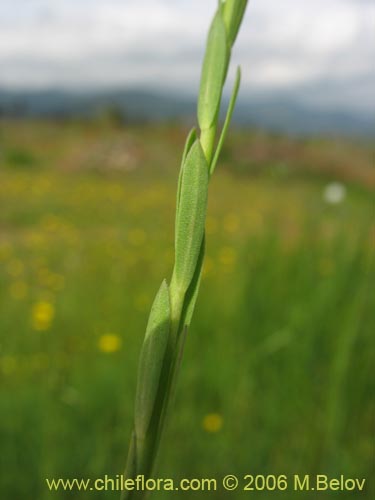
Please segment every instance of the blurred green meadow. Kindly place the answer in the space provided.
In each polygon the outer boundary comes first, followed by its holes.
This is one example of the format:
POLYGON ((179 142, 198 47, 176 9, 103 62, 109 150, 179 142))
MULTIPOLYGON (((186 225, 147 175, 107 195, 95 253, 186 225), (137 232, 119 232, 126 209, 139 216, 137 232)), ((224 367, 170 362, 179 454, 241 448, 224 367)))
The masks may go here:
MULTIPOLYGON (((207 224, 207 254, 200 296, 187 341, 174 408, 160 457, 158 477, 219 479, 228 474, 288 474, 322 474, 368 479, 364 493, 338 493, 340 499, 373 498, 373 394, 372 380, 375 295, 374 290, 374 146, 365 142, 320 138, 295 139, 254 130, 232 130, 211 184, 207 224)), ((119 498, 118 492, 49 491, 44 478, 98 478, 123 473, 131 428, 138 356, 150 307, 162 278, 170 278, 173 262, 173 230, 177 176, 186 129, 173 124, 120 126, 108 118, 94 122, 61 122, 3 121, 0 130, 0 426, 1 464, 0 499, 119 498)), ((177 497, 219 499, 331 498, 333 494, 224 491, 220 488, 215 492, 180 493, 177 497)), ((178 498, 172 493, 160 492, 154 498, 178 498)))

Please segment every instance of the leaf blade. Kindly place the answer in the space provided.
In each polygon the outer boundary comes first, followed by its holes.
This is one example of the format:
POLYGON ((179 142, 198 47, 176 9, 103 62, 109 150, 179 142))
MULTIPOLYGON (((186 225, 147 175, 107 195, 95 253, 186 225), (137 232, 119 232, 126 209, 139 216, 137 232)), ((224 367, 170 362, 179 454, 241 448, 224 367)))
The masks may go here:
POLYGON ((228 36, 228 41, 231 47, 232 47, 236 39, 247 5, 247 0, 226 0, 223 6, 223 17, 225 25, 227 30, 228 36))
POLYGON ((143 439, 146 435, 151 419, 158 390, 160 377, 162 369, 170 332, 170 309, 169 290, 165 279, 161 285, 152 306, 141 351, 139 363, 135 405, 135 432, 137 439, 143 439))
POLYGON ((184 316, 183 323, 184 327, 189 328, 194 311, 200 286, 202 271, 203 264, 205 251, 205 234, 202 240, 200 252, 197 263, 195 272, 192 281, 186 294, 183 314, 184 316))
POLYGON ((210 167, 210 175, 212 175, 216 167, 226 136, 231 120, 235 106, 237 98, 241 80, 241 71, 239 66, 237 69, 235 81, 230 100, 227 111, 226 116, 222 130, 215 153, 212 161, 210 167))
POLYGON ((220 8, 216 12, 210 29, 207 41, 207 46, 203 64, 198 101, 198 122, 201 130, 207 129, 211 128, 217 118, 221 100, 222 91, 228 60, 228 53, 227 34, 220 8))
POLYGON ((177 222, 178 214, 180 198, 181 185, 182 181, 183 172, 183 168, 186 157, 190 150, 197 137, 197 132, 195 128, 195 127, 190 130, 186 140, 182 157, 179 175, 178 179, 177 192, 176 215, 176 224, 177 222))
POLYGON ((183 167, 184 171, 181 184, 180 201, 176 227, 175 244, 175 268, 174 272, 177 286, 184 294, 187 290, 193 277, 200 250, 202 240, 204 232, 207 203, 208 183, 209 178, 208 171, 208 165, 199 140, 196 140, 189 152, 187 156, 183 167))

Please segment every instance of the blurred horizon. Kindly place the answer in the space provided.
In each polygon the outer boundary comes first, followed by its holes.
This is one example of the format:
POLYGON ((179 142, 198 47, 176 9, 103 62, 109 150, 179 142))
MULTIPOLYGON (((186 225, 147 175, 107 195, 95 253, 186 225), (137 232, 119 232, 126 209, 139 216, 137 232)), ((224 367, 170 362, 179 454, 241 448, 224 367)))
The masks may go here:
MULTIPOLYGON (((110 0, 106 2, 79 0, 52 1, 40 0, 16 0, 0 4, 0 91, 8 97, 11 92, 46 95, 53 90, 73 94, 130 92, 135 89, 176 96, 180 99, 191 99, 197 95, 206 34, 217 0, 198 1, 142 0, 110 0)), ((375 113, 375 51, 374 36, 375 4, 366 0, 332 0, 328 3, 321 0, 310 3, 288 0, 281 5, 275 0, 252 1, 248 5, 242 29, 233 52, 233 63, 224 95, 229 94, 236 64, 241 64, 243 76, 238 108, 257 101, 283 103, 284 107, 298 106, 303 110, 314 110, 323 115, 338 112, 372 121, 375 113)))

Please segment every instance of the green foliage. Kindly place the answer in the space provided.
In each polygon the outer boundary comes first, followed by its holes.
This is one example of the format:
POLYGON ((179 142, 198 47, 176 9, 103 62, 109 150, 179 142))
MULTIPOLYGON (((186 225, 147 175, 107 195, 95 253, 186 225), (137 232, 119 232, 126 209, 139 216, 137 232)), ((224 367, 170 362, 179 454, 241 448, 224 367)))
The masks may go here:
POLYGON ((17 167, 21 168, 32 167, 36 165, 37 161, 32 152, 28 150, 22 149, 12 148, 14 149, 9 149, 5 151, 4 158, 6 164, 12 167, 17 167))
POLYGON ((222 8, 224 24, 225 24, 228 35, 228 41, 230 46, 232 46, 236 39, 242 20, 247 4, 247 0, 226 0, 223 4, 222 8))
POLYGON ((222 91, 228 60, 228 48, 226 32, 220 9, 218 10, 212 23, 208 37, 206 53, 202 68, 202 73, 198 105, 198 120, 201 130, 210 129, 216 122, 220 106, 222 91))
POLYGON ((191 322, 200 286, 203 265, 205 252, 205 235, 203 237, 199 254, 196 267, 193 278, 187 291, 184 303, 183 320, 183 324, 185 327, 189 327, 191 322))
POLYGON ((191 148, 187 156, 183 166, 176 228, 175 251, 175 266, 174 270, 175 278, 175 284, 178 290, 185 293, 191 282, 195 271, 201 247, 205 224, 208 188, 208 178, 209 174, 207 162, 198 139, 191 148))
MULTIPOLYGON (((240 73, 238 69, 234 90, 223 129, 213 163, 211 163, 215 142, 217 125, 222 93, 230 57, 230 50, 239 29, 246 2, 229 3, 219 4, 209 32, 203 65, 197 113, 200 130, 199 139, 194 128, 190 133, 185 144, 178 182, 175 226, 175 262, 169 291, 165 288, 165 295, 158 306, 153 305, 160 312, 156 319, 161 321, 161 332, 156 334, 156 340, 161 334, 162 342, 154 345, 153 336, 146 335, 145 344, 142 351, 136 399, 135 436, 133 436, 128 458, 128 464, 136 464, 136 472, 150 475, 160 441, 177 373, 178 361, 182 355, 184 344, 182 337, 191 321, 198 293, 201 277, 205 248, 204 239, 209 178, 216 165, 233 111, 240 83, 240 73), (165 356, 167 342, 171 351, 165 356), (165 306, 166 299, 170 303, 165 306)), ((123 498, 131 498, 132 494, 123 493, 123 498)), ((150 320, 154 322, 152 310, 150 320)))
POLYGON ((144 439, 148 430, 156 399, 164 360, 170 333, 170 317, 169 292, 167 282, 163 281, 152 306, 139 361, 138 378, 135 406, 135 434, 137 439, 144 439))
POLYGON ((178 181, 177 193, 176 208, 176 227, 177 225, 177 219, 178 215, 179 205, 181 186, 181 182, 183 173, 183 169, 186 158, 186 157, 197 138, 197 133, 195 128, 193 128, 188 135, 185 145, 182 157, 181 165, 180 170, 178 181))
MULTIPOLYGON (((229 473, 286 474, 328 473, 370 478, 373 471, 372 382, 375 322, 374 307, 373 193, 366 172, 373 172, 373 147, 342 141, 272 137, 264 133, 234 130, 229 135, 226 161, 213 177, 206 228, 207 246, 199 299, 185 347, 172 418, 166 430, 157 476, 174 478, 221 477, 229 473), (337 205, 328 205, 323 198, 324 188, 333 178, 346 185, 346 198, 337 205), (223 426, 214 432, 205 426, 206 415, 219 414, 223 426), (273 176, 281 157, 287 167, 282 178, 273 176)), ((1 224, 0 253, 0 438, 2 453, 0 481, 0 498, 9 499, 67 500, 67 491, 48 492, 44 478, 103 478, 124 472, 124 445, 131 437, 139 352, 143 341, 145 324, 156 290, 173 264, 173 216, 176 174, 175 161, 186 130, 162 126, 111 129, 104 139, 101 126, 91 124, 17 122, 4 125, 4 143, 25 150, 31 142, 44 168, 0 171, 1 224), (134 137, 144 155, 153 158, 132 171, 114 175, 105 165, 101 178, 83 169, 78 157, 69 172, 66 168, 73 152, 85 150, 89 135, 94 145, 124 137, 134 137), (35 330, 32 318, 35 303, 42 300, 52 304, 56 313, 47 330, 35 330), (109 333, 119 340, 111 347, 101 341, 109 333), (49 137, 48 151, 40 137, 49 137)), ((177 494, 177 498, 217 500, 219 492, 177 494)), ((126 476, 137 474, 135 443, 133 439, 126 476)), ((103 496, 90 491, 73 491, 68 496, 85 500, 103 496)), ((368 481, 362 500, 374 499, 374 484, 368 481)), ((264 492, 264 500, 284 499, 286 493, 264 492)), ((246 500, 249 492, 236 491, 235 499, 246 500)), ((107 491, 105 498, 118 500, 119 492, 107 491)), ((169 494, 155 491, 155 499, 164 500, 169 494)), ((339 500, 351 500, 354 493, 342 493, 339 500)))
POLYGON ((224 144, 225 139, 230 123, 234 109, 239 89, 240 85, 241 77, 241 71, 239 66, 237 69, 235 82, 234 85, 227 112, 222 131, 219 140, 215 153, 214 157, 210 166, 210 176, 214 172, 215 168, 224 144))

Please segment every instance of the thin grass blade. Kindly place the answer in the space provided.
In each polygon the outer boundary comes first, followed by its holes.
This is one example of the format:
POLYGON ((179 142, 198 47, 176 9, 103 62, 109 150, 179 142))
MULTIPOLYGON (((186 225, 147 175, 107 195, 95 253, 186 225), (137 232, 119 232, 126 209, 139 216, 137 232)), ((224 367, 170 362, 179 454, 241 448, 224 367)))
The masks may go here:
POLYGON ((183 168, 183 173, 180 192, 180 200, 176 227, 175 250, 176 257, 174 273, 177 287, 182 293, 186 292, 193 278, 199 255, 204 232, 207 202, 208 184, 208 165, 199 140, 196 140, 189 152, 186 158, 183 168))
POLYGON ((169 290, 166 282, 164 279, 152 305, 144 341, 140 356, 135 405, 135 431, 137 439, 144 439, 148 429, 153 411, 158 390, 160 377, 170 334, 170 307, 169 290))
POLYGON ((247 4, 247 0, 227 0, 222 4, 223 18, 227 30, 228 36, 228 40, 230 47, 232 47, 236 39, 243 17, 247 4))
POLYGON ((198 120, 201 130, 208 129, 212 127, 218 115, 221 99, 222 91, 228 59, 228 55, 227 34, 220 8, 219 7, 214 18, 209 32, 206 51, 202 71, 199 97, 198 104, 198 120))
POLYGON ((225 139, 231 120, 235 106, 237 98, 240 85, 241 77, 241 70, 239 66, 236 73, 236 77, 226 116, 216 150, 214 156, 210 166, 210 176, 214 171, 224 143, 225 139))
POLYGON ((193 279, 186 294, 183 314, 184 318, 183 320, 183 324, 186 328, 190 326, 191 321, 195 307, 196 302, 200 286, 205 250, 205 234, 203 238, 199 255, 196 268, 193 279))
POLYGON ((181 164, 178 180, 177 193, 176 219, 176 224, 177 224, 180 196, 181 187, 183 172, 183 168, 186 158, 186 157, 190 150, 193 144, 197 138, 197 132, 195 128, 193 128, 189 133, 185 143, 181 164))

